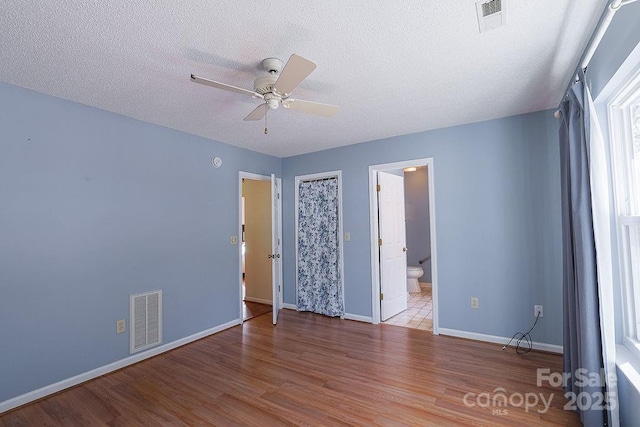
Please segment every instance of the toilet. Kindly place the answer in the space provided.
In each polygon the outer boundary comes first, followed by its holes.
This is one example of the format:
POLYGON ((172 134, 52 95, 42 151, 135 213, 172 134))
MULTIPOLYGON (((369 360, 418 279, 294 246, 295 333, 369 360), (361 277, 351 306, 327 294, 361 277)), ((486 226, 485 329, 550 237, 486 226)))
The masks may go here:
POLYGON ((408 292, 413 293, 417 293, 421 292, 421 290, 418 279, 424 274, 423 268, 420 266, 407 266, 407 288, 408 292))

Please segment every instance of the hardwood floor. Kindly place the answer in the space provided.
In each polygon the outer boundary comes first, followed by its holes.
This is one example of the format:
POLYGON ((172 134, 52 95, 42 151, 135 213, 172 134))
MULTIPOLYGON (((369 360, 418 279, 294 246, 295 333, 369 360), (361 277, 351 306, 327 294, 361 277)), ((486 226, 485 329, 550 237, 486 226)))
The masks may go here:
POLYGON ((209 424, 225 426, 244 425, 477 425, 547 425, 580 426, 578 415, 562 410, 565 402, 561 389, 536 386, 536 368, 550 368, 552 372, 561 370, 561 356, 537 352, 521 356, 498 345, 433 335, 426 331, 387 325, 374 325, 282 309, 277 327, 271 326, 271 316, 261 316, 238 326, 105 376, 0 416, 0 426, 41 425, 184 425, 209 424), (553 399, 547 412, 542 402, 526 410, 517 397, 534 395, 553 399), (508 406, 482 407, 501 392, 512 401, 508 406))
POLYGON ((272 312, 272 306, 270 305, 245 301, 243 303, 243 320, 245 321, 264 314, 272 312))

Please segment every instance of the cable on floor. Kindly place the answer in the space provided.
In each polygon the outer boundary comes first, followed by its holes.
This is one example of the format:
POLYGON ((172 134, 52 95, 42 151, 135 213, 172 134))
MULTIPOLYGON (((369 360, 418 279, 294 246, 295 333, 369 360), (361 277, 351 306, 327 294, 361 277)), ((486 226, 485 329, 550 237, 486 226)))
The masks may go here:
POLYGON ((526 354, 532 350, 532 339, 530 334, 535 327, 539 318, 539 313, 538 313, 532 326, 528 331, 524 333, 520 332, 516 332, 505 346, 501 350, 505 350, 511 343, 515 338, 516 342, 516 354, 526 354), (522 344, 524 341, 525 345, 522 344))

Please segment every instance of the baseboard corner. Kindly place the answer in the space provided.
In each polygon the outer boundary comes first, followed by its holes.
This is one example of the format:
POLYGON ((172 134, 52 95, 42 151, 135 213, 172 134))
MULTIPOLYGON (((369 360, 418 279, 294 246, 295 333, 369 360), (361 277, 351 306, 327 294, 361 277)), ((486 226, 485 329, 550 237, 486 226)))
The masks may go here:
POLYGON ((373 318, 370 316, 365 316, 347 313, 345 313, 343 317, 344 319, 349 320, 358 321, 368 323, 373 323, 373 318))

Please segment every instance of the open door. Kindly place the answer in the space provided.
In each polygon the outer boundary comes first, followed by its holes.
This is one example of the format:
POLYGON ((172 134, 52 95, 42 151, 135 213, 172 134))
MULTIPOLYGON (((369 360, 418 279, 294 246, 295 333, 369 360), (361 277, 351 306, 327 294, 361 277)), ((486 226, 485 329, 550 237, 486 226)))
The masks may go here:
MULTIPOLYGON (((246 303, 251 302, 271 306, 273 314, 273 323, 276 324, 278 312, 282 305, 282 272, 281 257, 282 227, 281 202, 280 196, 281 180, 273 175, 268 176, 239 171, 239 231, 243 244, 238 247, 240 258, 239 268, 240 316, 242 322, 255 315, 247 307, 246 303)), ((257 309, 258 315, 264 313, 264 307, 257 309)))
POLYGON ((277 324, 277 322, 280 306, 282 283, 281 240, 281 202, 280 193, 281 181, 272 174, 271 177, 271 196, 272 202, 271 206, 272 230, 272 291, 272 303, 273 325, 277 324))
POLYGON ((404 177, 382 172, 378 172, 379 245, 380 267, 380 288, 381 320, 384 321, 407 309, 407 274, 406 270, 407 256, 405 221, 404 182, 404 177))

